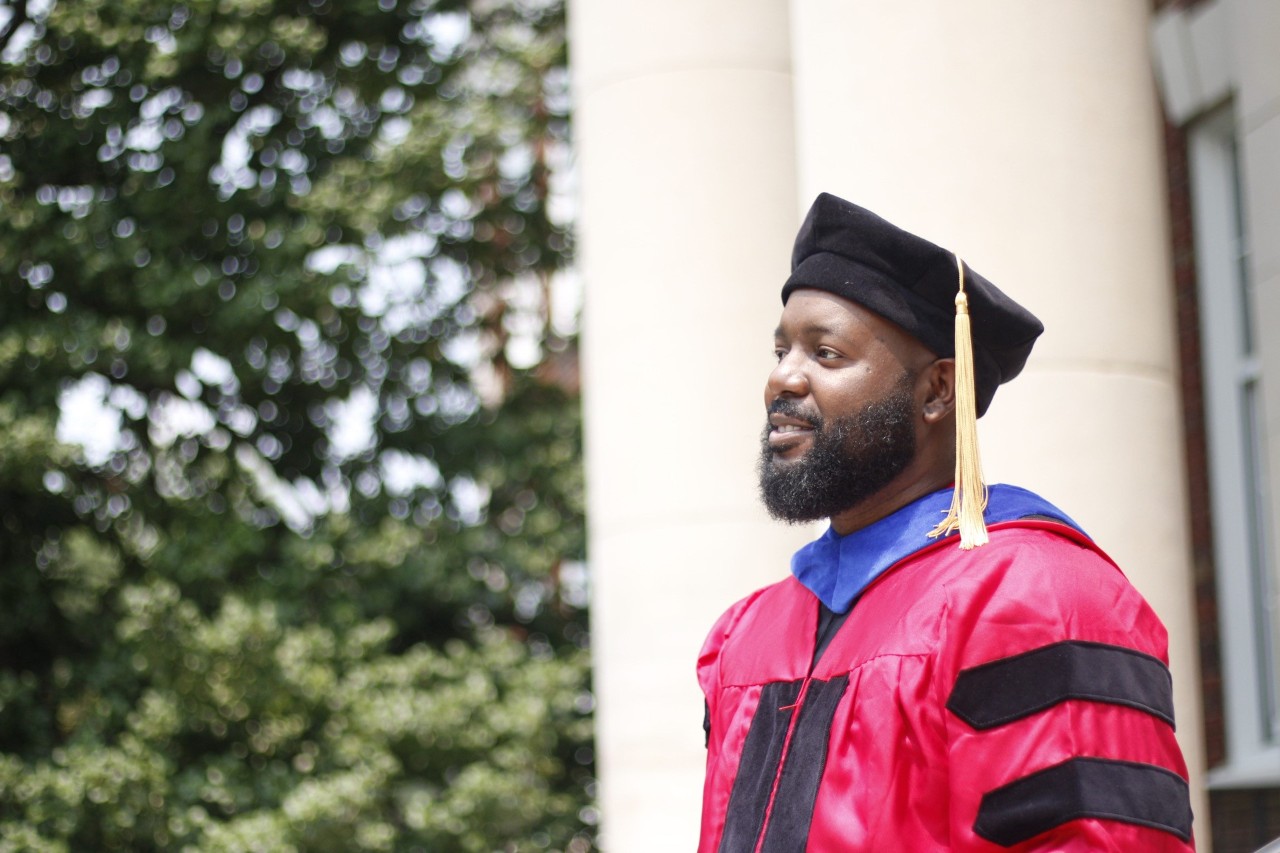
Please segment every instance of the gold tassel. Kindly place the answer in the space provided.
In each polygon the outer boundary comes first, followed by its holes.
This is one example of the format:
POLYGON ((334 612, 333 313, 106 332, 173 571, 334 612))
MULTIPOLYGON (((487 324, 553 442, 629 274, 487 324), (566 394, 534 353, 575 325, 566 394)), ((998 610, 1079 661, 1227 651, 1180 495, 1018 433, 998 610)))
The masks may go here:
POLYGON ((955 299, 956 310, 955 329, 956 458, 955 481, 952 503, 947 515, 928 535, 932 538, 945 535, 957 529, 960 533, 960 548, 966 550, 986 544, 988 539, 983 513, 987 505, 988 495, 982 476, 977 433, 976 399, 970 321, 967 296, 964 291, 964 264, 957 254, 959 289, 955 299))

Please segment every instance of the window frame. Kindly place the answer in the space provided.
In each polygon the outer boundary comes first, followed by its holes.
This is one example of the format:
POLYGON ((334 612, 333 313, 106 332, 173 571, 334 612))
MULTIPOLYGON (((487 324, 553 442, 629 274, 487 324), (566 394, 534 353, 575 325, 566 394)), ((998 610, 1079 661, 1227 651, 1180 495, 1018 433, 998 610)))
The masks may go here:
POLYGON ((1248 270, 1234 111, 1229 103, 1186 126, 1192 197, 1192 213, 1200 323, 1210 494, 1222 664, 1226 759, 1206 776, 1210 788, 1268 787, 1280 784, 1280 678, 1274 647, 1280 627, 1274 608, 1277 580, 1272 542, 1267 540, 1269 512, 1263 434, 1249 431, 1246 385, 1261 386, 1261 360, 1247 349, 1258 331, 1247 326, 1255 316, 1247 281, 1248 270))

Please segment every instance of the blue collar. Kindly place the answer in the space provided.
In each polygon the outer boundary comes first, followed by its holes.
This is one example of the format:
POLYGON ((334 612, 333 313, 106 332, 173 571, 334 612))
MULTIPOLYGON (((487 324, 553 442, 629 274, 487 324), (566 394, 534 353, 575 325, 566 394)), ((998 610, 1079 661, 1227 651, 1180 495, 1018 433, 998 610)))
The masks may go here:
MULTIPOLYGON (((890 566, 937 541, 926 536, 950 507, 953 490, 949 487, 928 495, 867 526, 842 537, 830 529, 818 539, 803 547, 792 556, 791 573, 830 609, 836 612, 846 612, 864 589, 890 566)), ((988 525, 1038 515, 1048 516, 1084 533, 1066 514, 1032 492, 1015 486, 1001 484, 990 487, 988 506, 983 516, 988 525)))

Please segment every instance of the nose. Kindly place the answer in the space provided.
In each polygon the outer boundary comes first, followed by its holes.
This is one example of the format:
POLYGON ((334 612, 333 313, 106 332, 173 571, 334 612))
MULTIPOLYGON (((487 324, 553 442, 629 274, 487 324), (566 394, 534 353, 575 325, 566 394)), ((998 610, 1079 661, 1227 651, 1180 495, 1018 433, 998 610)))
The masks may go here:
POLYGON ((803 368, 803 360, 799 354, 793 351, 783 355, 769 375, 766 385, 765 394, 766 406, 779 397, 805 397, 809 390, 807 376, 803 368))

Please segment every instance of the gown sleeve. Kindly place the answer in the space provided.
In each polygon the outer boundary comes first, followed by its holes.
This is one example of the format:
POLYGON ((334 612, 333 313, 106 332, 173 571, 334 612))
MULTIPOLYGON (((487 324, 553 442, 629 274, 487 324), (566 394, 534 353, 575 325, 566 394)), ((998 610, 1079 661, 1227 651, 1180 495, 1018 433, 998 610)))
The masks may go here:
POLYGON ((1036 530, 1001 536, 974 552, 981 565, 948 586, 933 698, 942 706, 950 781, 950 832, 953 848, 978 851, 1191 851, 1194 845, 1186 766, 1176 740, 1165 628, 1150 607, 1108 558, 1082 543, 1036 530))

